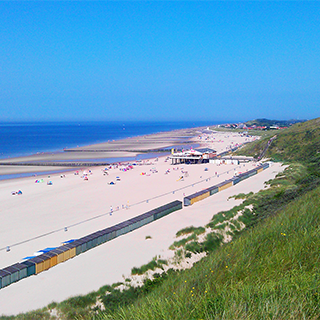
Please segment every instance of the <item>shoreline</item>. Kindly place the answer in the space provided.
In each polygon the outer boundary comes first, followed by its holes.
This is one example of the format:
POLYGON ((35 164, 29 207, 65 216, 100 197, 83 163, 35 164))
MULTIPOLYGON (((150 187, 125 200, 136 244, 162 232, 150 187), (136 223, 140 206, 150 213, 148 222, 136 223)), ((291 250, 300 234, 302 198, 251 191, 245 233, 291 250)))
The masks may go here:
MULTIPOLYGON (((0 200, 2 204, 0 234, 0 249, 18 243, 10 251, 0 250, 0 269, 11 265, 43 248, 59 246, 62 242, 79 238, 96 231, 116 224, 175 200, 181 200, 184 196, 201 190, 230 178, 236 173, 241 173, 254 167, 257 163, 248 163, 239 165, 225 164, 171 165, 164 156, 143 161, 138 165, 126 170, 126 166, 116 165, 109 167, 106 175, 102 167, 93 167, 85 169, 88 180, 84 179, 84 170, 77 175, 72 172, 68 173, 62 179, 58 173, 49 177, 53 185, 46 185, 46 177, 42 183, 36 183, 33 177, 0 181, 0 200), (22 190, 23 194, 12 196, 11 190, 22 190), (181 181, 180 176, 188 172, 181 181), (115 185, 109 185, 113 180, 115 185), (26 242, 29 238, 34 240, 26 242)), ((200 202, 190 207, 186 207, 161 219, 67 261, 36 276, 29 277, 0 290, 1 314, 15 314, 40 308, 53 301, 61 301, 71 296, 85 294, 106 284, 121 281, 123 275, 129 274, 132 267, 142 265, 150 261, 155 255, 168 256, 172 254, 167 248, 175 241, 175 233, 184 227, 207 223, 214 214, 236 204, 238 200, 227 201, 229 196, 245 191, 263 188, 264 181, 268 180, 280 170, 280 165, 274 164, 274 169, 270 168, 252 178, 200 202), (85 280, 81 274, 91 274, 85 280), (152 240, 145 240, 147 235, 151 236, 152 240)), ((210 147, 220 152, 224 151, 231 145, 247 142, 249 138, 230 132, 203 134, 196 136, 193 142, 210 147)))
MULTIPOLYGON (((66 149, 62 151, 38 153, 19 157, 0 159, 0 181, 11 179, 41 175, 41 171, 61 173, 69 171, 73 169, 80 169, 84 167, 99 165, 107 165, 130 161, 128 162, 150 159, 155 156, 154 150, 158 149, 168 149, 167 155, 169 154, 172 147, 186 144, 186 148, 192 144, 195 145, 191 140, 206 127, 196 127, 194 128, 176 129, 171 131, 167 131, 137 136, 95 144, 86 145, 81 147, 66 149), (32 163, 36 164, 33 171, 29 170, 32 163), (70 166, 69 162, 77 162, 76 166, 70 166), (57 171, 56 167, 60 163, 61 168, 57 171), (42 166, 48 167, 43 171, 42 166), (65 168, 63 164, 68 164, 65 168), (137 147, 141 149, 137 151, 137 147), (44 161, 47 165, 43 165, 44 161), (123 147, 127 148, 124 151, 123 147)), ((166 152, 159 152, 159 156, 166 156, 166 152)))
MULTIPOLYGON (((214 126, 218 124, 208 124, 199 126, 195 126, 193 125, 180 128, 175 128, 168 130, 161 130, 149 133, 138 133, 131 132, 131 135, 123 137, 121 137, 121 133, 118 138, 114 138, 104 139, 102 142, 100 137, 99 141, 88 143, 78 143, 77 142, 78 146, 68 147, 57 147, 53 149, 49 147, 45 150, 34 152, 24 152, 23 154, 5 155, 0 156, 0 162, 5 161, 12 159, 28 157, 39 155, 55 154, 59 153, 63 154, 65 152, 75 151, 88 148, 88 147, 107 144, 117 142, 124 142, 129 139, 142 138, 144 137, 155 136, 168 133, 175 133, 180 131, 184 131, 193 130, 199 128, 204 128, 210 126, 214 126)), ((65 124, 82 125, 94 124, 95 125, 107 124, 107 122, 92 122, 68 122, 64 123, 58 122, 57 125, 58 127, 65 124)), ((175 122, 177 127, 181 123, 186 124, 190 123, 188 122, 180 121, 182 122, 175 122)), ((141 124, 154 124, 154 122, 146 122, 142 121, 141 124)), ((40 125, 41 123, 30 122, 31 125, 36 124, 40 125)), ((167 123, 168 122, 161 122, 165 128, 167 123)), ((51 122, 43 124, 51 125, 51 122)), ((13 124, 19 125, 20 123, 18 122, 13 124)), ((174 137, 172 137, 172 140, 177 139, 174 137)), ((134 121, 131 123, 140 123, 134 121)), ((159 124, 156 121, 155 124, 159 124)), ((109 122, 112 124, 113 122, 109 122)))

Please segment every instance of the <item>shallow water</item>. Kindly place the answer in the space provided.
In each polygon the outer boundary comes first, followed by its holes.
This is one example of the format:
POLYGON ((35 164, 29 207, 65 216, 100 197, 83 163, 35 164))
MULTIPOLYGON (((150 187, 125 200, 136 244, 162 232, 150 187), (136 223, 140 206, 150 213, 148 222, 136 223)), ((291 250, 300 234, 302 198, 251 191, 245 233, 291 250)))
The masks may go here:
POLYGON ((213 125, 218 123, 201 121, 195 122, 189 122, 185 121, 183 122, 88 122, 74 123, 70 122, 32 123, 0 123, 0 159, 5 159, 19 156, 23 156, 45 152, 54 152, 61 151, 66 148, 72 148, 131 137, 160 132, 170 131, 179 129, 213 125))

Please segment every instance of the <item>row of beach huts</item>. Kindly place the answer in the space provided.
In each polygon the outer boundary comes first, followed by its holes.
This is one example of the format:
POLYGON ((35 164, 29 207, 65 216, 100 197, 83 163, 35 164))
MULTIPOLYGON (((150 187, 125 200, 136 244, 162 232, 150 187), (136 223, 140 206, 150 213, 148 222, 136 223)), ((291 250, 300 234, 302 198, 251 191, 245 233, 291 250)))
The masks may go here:
POLYGON ((61 246, 45 252, 39 256, 33 257, 25 261, 17 263, 0 270, 0 289, 27 277, 38 274, 87 251, 95 247, 111 240, 115 238, 130 232, 180 209, 184 206, 189 206, 216 193, 224 190, 264 170, 269 167, 269 163, 265 163, 257 167, 230 179, 191 195, 184 197, 183 202, 177 200, 147 212, 128 220, 88 235, 61 246))

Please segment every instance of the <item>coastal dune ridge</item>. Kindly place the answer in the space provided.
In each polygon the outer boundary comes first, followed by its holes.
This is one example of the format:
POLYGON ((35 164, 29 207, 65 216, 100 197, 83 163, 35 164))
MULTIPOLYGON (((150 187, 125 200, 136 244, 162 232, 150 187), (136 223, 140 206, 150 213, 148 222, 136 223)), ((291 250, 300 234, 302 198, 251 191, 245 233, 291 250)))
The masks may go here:
MULTIPOLYGON (((0 216, 2 223, 0 227, 0 249, 18 243, 8 253, 5 249, 0 251, 0 269, 15 263, 45 248, 60 246, 62 242, 78 238, 129 219, 175 200, 182 201, 184 196, 194 193, 231 178, 236 174, 247 171, 258 165, 254 162, 236 164, 223 164, 205 163, 193 165, 180 164, 173 166, 166 156, 159 152, 156 157, 139 161, 126 161, 106 167, 94 166, 75 171, 41 176, 41 171, 37 171, 37 177, 29 177, 0 181, 0 199, 2 206, 0 216), (22 195, 11 195, 12 190, 22 190, 22 195), (131 162, 136 162, 129 170, 124 171, 131 162), (35 183, 36 179, 44 182, 35 183), (36 238, 44 234, 48 235, 36 238)), ((108 242, 37 275, 29 277, 0 290, 0 314, 15 314, 43 307, 53 301, 59 302, 71 296, 85 294, 102 286, 124 280, 130 273, 131 268, 147 263, 156 255, 164 259, 172 257, 174 253, 167 248, 175 241, 176 231, 191 225, 204 226, 217 212, 229 209, 243 201, 227 198, 239 193, 257 192, 264 187, 264 182, 272 178, 284 168, 279 164, 272 164, 270 168, 230 188, 190 206, 182 209, 125 235, 108 242)), ((132 156, 135 150, 151 150, 179 145, 209 147, 220 153, 234 146, 252 141, 257 138, 232 132, 207 131, 204 127, 148 135, 74 149, 69 152, 35 155, 9 160, 16 161, 60 161, 74 159, 85 159, 90 154, 96 159, 102 149, 103 157, 116 155, 132 156)), ((6 165, 0 165, 1 173, 5 172, 6 165)), ((21 172, 27 168, 21 167, 21 172)))

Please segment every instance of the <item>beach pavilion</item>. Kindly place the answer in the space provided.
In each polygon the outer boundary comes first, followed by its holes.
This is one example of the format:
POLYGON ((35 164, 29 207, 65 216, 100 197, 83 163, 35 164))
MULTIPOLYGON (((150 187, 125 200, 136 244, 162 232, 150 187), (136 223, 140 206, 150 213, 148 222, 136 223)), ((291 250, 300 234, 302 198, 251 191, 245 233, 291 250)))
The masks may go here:
POLYGON ((183 163, 192 164, 198 163, 209 162, 209 159, 212 159, 216 157, 216 151, 212 149, 208 148, 204 148, 200 149, 196 149, 196 150, 192 149, 174 153, 169 157, 171 160, 173 165, 174 164, 179 164, 183 163))

